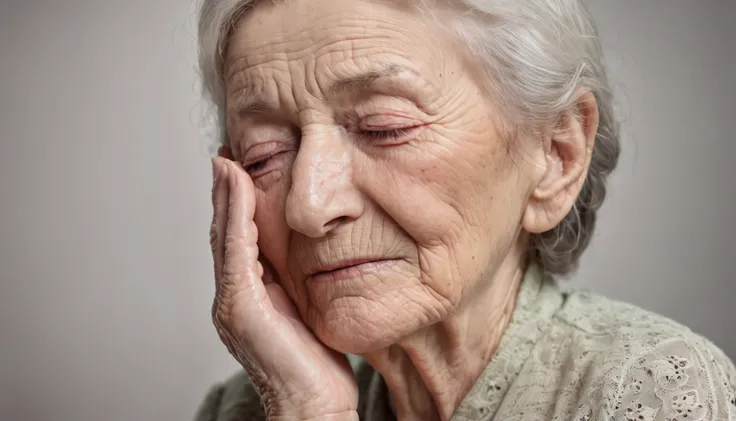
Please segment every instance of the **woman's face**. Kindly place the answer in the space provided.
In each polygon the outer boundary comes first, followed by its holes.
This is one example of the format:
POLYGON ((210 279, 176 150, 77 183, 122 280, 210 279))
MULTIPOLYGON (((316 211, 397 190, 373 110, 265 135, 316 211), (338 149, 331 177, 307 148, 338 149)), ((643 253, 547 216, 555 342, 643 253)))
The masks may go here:
POLYGON ((227 51, 225 69, 229 134, 234 155, 253 179, 256 190, 256 222, 262 256, 270 262, 305 321, 323 342, 341 351, 361 354, 390 344, 457 311, 469 297, 486 287, 518 238, 525 203, 533 187, 530 164, 515 158, 492 99, 485 91, 461 47, 416 12, 386 2, 357 0, 297 0, 275 4, 262 1, 238 23, 227 51))

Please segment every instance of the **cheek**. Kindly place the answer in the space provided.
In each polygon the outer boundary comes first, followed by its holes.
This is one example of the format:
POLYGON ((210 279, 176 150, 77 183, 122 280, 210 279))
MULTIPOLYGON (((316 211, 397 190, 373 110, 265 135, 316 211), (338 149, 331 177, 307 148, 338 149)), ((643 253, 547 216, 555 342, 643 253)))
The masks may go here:
POLYGON ((288 276, 287 258, 290 233, 284 213, 287 188, 282 182, 285 178, 278 182, 271 184, 268 189, 263 190, 261 180, 255 180, 256 192, 256 210, 254 219, 258 230, 258 243, 261 253, 271 264, 278 273, 280 279, 288 276))
POLYGON ((418 141, 414 144, 400 147, 388 159, 370 160, 365 167, 354 173, 361 175, 360 182, 374 201, 420 245, 430 247, 453 243, 464 236, 463 232, 476 222, 487 209, 487 199, 494 196, 494 189, 503 184, 501 177, 508 176, 508 171, 496 167, 507 164, 499 161, 498 145, 489 145, 490 139, 482 141, 467 133, 449 133, 441 135, 436 133, 429 137, 418 141), (459 140, 448 138, 455 135, 459 140))
POLYGON ((522 192, 517 191, 518 175, 501 139, 466 133, 450 133, 435 141, 424 141, 405 149, 393 160, 383 160, 381 165, 361 173, 366 175, 363 181, 374 200, 415 242, 419 250, 419 263, 425 283, 451 302, 457 302, 467 283, 480 278, 493 266, 512 239, 514 230, 519 221, 519 206, 512 199, 522 192))
POLYGON ((285 212, 285 205, 290 186, 291 174, 291 168, 293 164, 293 154, 288 154, 281 157, 273 163, 274 168, 270 171, 253 179, 255 192, 256 208, 254 220, 259 231, 259 245, 262 251, 275 267, 279 266, 284 259, 288 248, 284 245, 288 243, 290 231, 286 223, 285 212))
POLYGON ((413 175, 413 168, 403 165, 384 164, 366 171, 355 171, 364 175, 360 181, 363 186, 363 190, 378 207, 419 245, 430 243, 448 229, 444 225, 451 221, 446 217, 453 211, 445 199, 437 194, 436 187, 413 175))

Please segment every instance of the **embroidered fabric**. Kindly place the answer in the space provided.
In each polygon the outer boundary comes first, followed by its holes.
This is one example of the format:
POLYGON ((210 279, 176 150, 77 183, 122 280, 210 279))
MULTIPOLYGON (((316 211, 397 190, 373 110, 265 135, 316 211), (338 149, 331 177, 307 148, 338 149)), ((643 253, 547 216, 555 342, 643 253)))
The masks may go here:
MULTIPOLYGON (((584 292, 564 293, 553 280, 542 276, 538 268, 531 267, 525 276, 511 321, 497 352, 456 411, 452 421, 736 421, 736 367, 715 345, 673 321, 629 305, 584 292)), ((223 385, 214 388, 200 408, 195 421, 228 421, 265 420, 259 401, 245 374, 240 373, 223 385)), ((379 374, 362 361, 356 361, 355 368, 361 394, 359 412, 361 420, 370 421, 394 420, 388 393, 379 374)))

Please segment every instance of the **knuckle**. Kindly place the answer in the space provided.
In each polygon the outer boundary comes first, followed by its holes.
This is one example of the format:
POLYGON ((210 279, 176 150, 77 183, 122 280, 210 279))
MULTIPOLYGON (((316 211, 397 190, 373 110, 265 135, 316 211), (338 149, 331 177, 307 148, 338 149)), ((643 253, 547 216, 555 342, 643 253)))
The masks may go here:
POLYGON ((231 310, 227 307, 215 302, 212 311, 212 320, 218 335, 221 341, 226 347, 229 353, 235 357, 241 364, 245 361, 244 357, 248 355, 248 349, 244 341, 245 337, 238 334, 235 328, 231 310))
POLYGON ((244 233, 236 231, 237 232, 232 232, 232 230, 228 229, 224 237, 225 246, 239 251, 243 247, 245 243, 246 237, 244 233))
POLYGON ((239 284, 243 281, 244 277, 241 269, 239 265, 228 262, 229 263, 224 264, 222 270, 222 277, 225 284, 231 285, 235 285, 239 284))
POLYGON ((212 307, 212 317, 214 324, 218 327, 230 327, 232 322, 232 306, 228 304, 224 303, 222 299, 218 297, 215 300, 212 307))
POLYGON ((216 245, 217 239, 217 231, 216 222, 214 219, 210 226, 209 233, 209 239, 211 247, 214 251, 216 245))
POLYGON ((223 251, 225 260, 232 262, 237 262, 244 257, 247 248, 242 236, 226 235, 224 241, 224 249, 223 251))

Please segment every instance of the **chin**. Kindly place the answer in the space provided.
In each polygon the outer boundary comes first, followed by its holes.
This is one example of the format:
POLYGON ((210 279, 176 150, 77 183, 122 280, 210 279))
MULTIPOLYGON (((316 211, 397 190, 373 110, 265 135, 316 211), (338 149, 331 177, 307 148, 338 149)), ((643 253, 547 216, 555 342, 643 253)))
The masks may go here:
POLYGON ((385 338, 379 338, 375 339, 368 337, 364 337, 346 332, 346 334, 339 334, 328 333, 324 335, 320 334, 317 335, 324 344, 330 348, 341 353, 346 353, 359 355, 364 354, 388 347, 395 341, 385 338))
POLYGON ((338 352, 356 354, 364 354, 388 347, 414 332, 420 328, 418 320, 407 320, 403 312, 393 312, 389 309, 374 302, 372 306, 352 307, 347 306, 327 312, 313 324, 313 330, 316 335, 324 344, 338 352))
POLYGON ((344 279, 313 280, 307 283, 309 302, 304 319, 318 338, 329 347, 343 353, 362 354, 386 348, 438 321, 433 319, 443 314, 437 303, 426 291, 426 286, 403 265, 395 263, 390 265, 383 266, 371 273, 355 273, 356 276, 344 279))

